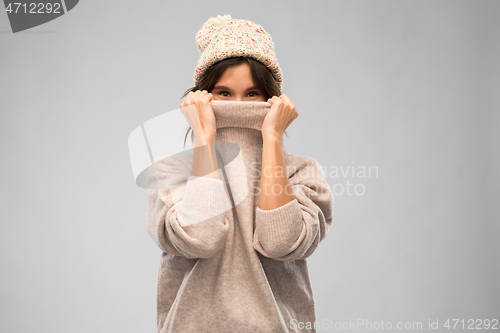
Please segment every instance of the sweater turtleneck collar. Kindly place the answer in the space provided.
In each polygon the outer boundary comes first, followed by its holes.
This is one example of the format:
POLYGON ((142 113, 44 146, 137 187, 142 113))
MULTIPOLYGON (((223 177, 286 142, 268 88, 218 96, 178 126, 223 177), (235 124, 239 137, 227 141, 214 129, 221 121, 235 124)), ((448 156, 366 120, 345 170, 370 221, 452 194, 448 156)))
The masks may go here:
POLYGON ((264 119, 272 104, 266 102, 228 101, 212 100, 210 103, 212 107, 216 121, 216 141, 231 142, 241 145, 258 145, 262 146, 263 142, 262 134, 261 130, 264 119))

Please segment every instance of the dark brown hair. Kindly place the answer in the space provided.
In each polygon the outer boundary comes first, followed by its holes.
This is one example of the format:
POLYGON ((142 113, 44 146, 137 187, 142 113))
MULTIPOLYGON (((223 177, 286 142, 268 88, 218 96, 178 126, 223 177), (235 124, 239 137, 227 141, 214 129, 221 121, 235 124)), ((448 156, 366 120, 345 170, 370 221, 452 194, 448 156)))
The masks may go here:
MULTIPOLYGON (((197 85, 185 91, 185 92, 181 99, 185 98, 190 91, 195 92, 198 90, 205 90, 209 93, 211 93, 216 84, 226 70, 232 67, 237 66, 245 62, 249 64, 253 82, 257 88, 261 90, 266 100, 274 96, 280 96, 281 92, 279 86, 275 80, 270 70, 261 62, 250 57, 234 57, 224 59, 214 64, 206 70, 206 71, 201 77, 197 85)), ((192 128, 188 126, 184 140, 184 147, 188 135, 192 128)), ((194 132, 191 132, 191 140, 194 141, 194 132)), ((285 135, 287 135, 285 130, 285 135)))

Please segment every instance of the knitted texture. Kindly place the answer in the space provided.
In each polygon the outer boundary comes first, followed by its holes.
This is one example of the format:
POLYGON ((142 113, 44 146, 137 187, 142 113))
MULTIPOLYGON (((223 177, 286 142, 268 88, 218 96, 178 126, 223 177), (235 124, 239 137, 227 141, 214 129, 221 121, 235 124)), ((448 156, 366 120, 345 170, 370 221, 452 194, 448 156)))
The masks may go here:
POLYGON ((258 205, 263 143, 262 132, 258 129, 271 105, 266 102, 210 101, 216 117, 216 142, 231 143, 238 148, 238 158, 220 149, 225 178, 191 177, 192 153, 159 158, 149 169, 147 182, 156 186, 148 186, 145 224, 148 232, 162 251, 158 275, 157 320, 158 333, 176 332, 263 333, 315 332, 314 328, 298 329, 294 322, 315 322, 315 308, 306 259, 315 251, 330 229, 333 218, 333 194, 325 179, 321 165, 311 157, 300 157, 284 150, 286 173, 294 200, 273 210, 261 210, 258 205), (224 212, 219 209, 223 206, 228 208, 224 212), (226 207, 232 201, 236 205, 226 207))
POLYGON ((239 19, 233 19, 230 15, 218 16, 209 19, 198 32, 196 36, 196 41, 200 56, 194 76, 194 84, 197 85, 201 77, 210 66, 219 61, 227 58, 244 56, 245 57, 251 57, 263 63, 272 73, 281 90, 283 80, 282 73, 278 60, 275 53, 274 44, 271 36, 261 26, 250 21, 239 19))
POLYGON ((210 103, 212 107, 216 121, 216 128, 237 127, 250 128, 261 132, 262 125, 265 117, 271 106, 271 104, 267 102, 240 102, 228 101, 212 100, 210 103), (241 106, 238 108, 234 108, 235 105, 241 106))

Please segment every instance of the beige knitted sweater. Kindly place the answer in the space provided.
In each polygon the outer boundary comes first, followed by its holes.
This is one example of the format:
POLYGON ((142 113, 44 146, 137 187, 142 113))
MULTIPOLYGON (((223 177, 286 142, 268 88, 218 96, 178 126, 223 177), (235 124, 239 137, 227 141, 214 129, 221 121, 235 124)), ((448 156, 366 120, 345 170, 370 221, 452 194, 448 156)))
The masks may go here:
POLYGON ((211 101, 217 125, 216 140, 218 157, 224 166, 219 179, 191 176, 193 152, 157 158, 148 171, 147 184, 148 203, 145 219, 146 229, 162 251, 159 270, 157 297, 157 324, 159 333, 174 332, 244 333, 317 332, 313 329, 296 329, 299 323, 315 323, 315 308, 306 260, 315 250, 328 233, 333 219, 333 195, 325 179, 321 165, 311 157, 299 157, 284 150, 286 173, 293 192, 294 200, 274 210, 259 210, 258 205, 263 142, 260 129, 265 116, 271 105, 265 102, 211 101))

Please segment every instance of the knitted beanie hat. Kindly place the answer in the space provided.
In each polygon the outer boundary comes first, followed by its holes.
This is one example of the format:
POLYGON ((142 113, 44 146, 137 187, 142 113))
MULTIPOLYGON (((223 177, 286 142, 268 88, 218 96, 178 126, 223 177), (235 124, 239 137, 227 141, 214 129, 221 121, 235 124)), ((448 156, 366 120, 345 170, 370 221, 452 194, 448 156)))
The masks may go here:
POLYGON ((253 58, 264 64, 272 73, 280 89, 283 81, 282 76, 282 72, 275 54, 274 44, 270 35, 261 26, 250 21, 239 19, 234 19, 229 15, 218 15, 216 18, 212 17, 206 22, 198 32, 196 36, 196 42, 200 55, 194 77, 194 84, 197 85, 203 73, 211 66, 217 62, 227 58, 244 56, 253 58))

